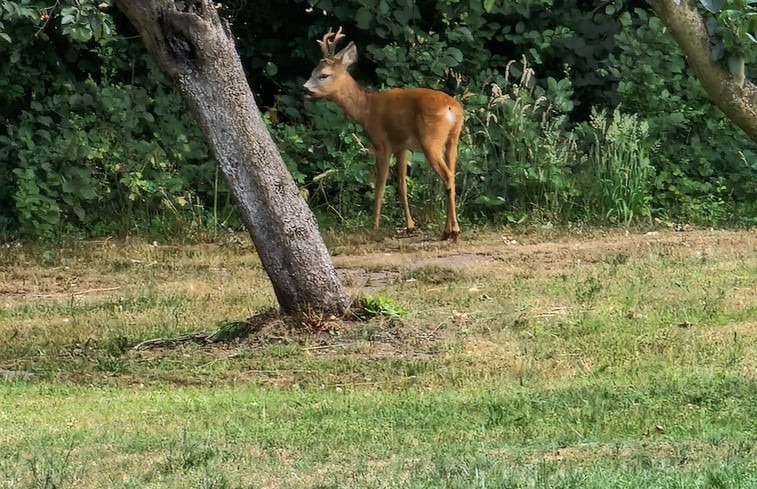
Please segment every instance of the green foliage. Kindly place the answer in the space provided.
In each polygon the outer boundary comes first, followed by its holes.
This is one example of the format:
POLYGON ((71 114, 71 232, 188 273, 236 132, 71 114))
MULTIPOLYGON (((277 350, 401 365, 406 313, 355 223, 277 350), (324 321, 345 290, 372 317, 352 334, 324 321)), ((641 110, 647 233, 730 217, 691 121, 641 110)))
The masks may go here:
MULTIPOLYGON (((630 3, 605 3, 588 11, 585 2, 543 0, 486 2, 378 0, 339 2, 331 0, 265 0, 252 7, 230 2, 220 12, 231 19, 250 82, 288 167, 324 227, 366 226, 373 203, 373 158, 361 129, 329 102, 303 103, 299 87, 320 55, 314 41, 330 26, 342 25, 361 53, 353 75, 370 88, 425 86, 450 92, 464 103, 466 123, 460 146, 458 173, 459 217, 463 222, 588 221, 626 225, 651 216, 710 224, 732 221, 751 223, 757 221, 757 145, 714 109, 689 71, 675 43, 654 16, 630 3), (602 114, 608 114, 604 127, 597 125, 602 114)), ((0 69, 0 237, 52 237, 70 234, 91 236, 120 232, 191 236, 204 229, 239 226, 232 203, 193 123, 183 114, 180 100, 167 88, 124 18, 106 2, 68 0, 51 4, 36 0, 0 0, 0 69)), ((715 56, 754 78, 755 3, 739 0, 702 0, 715 56)), ((442 186, 419 153, 412 156, 408 187, 413 214, 420 226, 439 222, 444 212, 442 186)), ((393 177, 385 194, 384 218, 391 223, 403 221, 393 177)))
MULTIPOLYGON (((42 18, 43 14, 40 9, 34 4, 38 3, 30 0, 11 1, 9 0, 0 0, 0 40, 9 44, 14 41, 14 35, 18 29, 17 25, 26 24, 36 25, 42 18), (10 25, 6 26, 5 22, 10 21, 10 25)), ((13 57, 17 59, 20 52, 16 51, 13 57)), ((13 62, 12 58, 8 60, 13 62)))
POLYGON ((0 39, 8 43, 24 41, 23 36, 16 38, 7 31, 2 20, 32 24, 38 27, 38 33, 47 38, 44 29, 52 22, 66 38, 76 42, 86 42, 93 39, 101 43, 105 43, 112 39, 114 32, 113 17, 103 11, 111 6, 110 0, 60 1, 53 4, 36 0, 1 0, 0 5, 0 39))
POLYGON ((604 111, 593 111, 589 125, 590 139, 588 157, 586 161, 584 191, 586 206, 610 223, 629 225, 634 219, 651 216, 652 182, 654 171, 650 160, 652 145, 648 140, 648 124, 636 115, 625 115, 617 108, 609 122, 604 111))
POLYGON ((649 126, 649 138, 662 142, 651 160, 656 170, 653 208, 664 217, 677 217, 696 222, 711 224, 727 219, 728 214, 741 214, 747 221, 755 219, 753 203, 757 197, 757 189, 753 184, 757 175, 757 143, 750 140, 710 103, 694 75, 688 71, 674 41, 664 33, 659 19, 648 15, 644 10, 636 9, 633 13, 625 12, 620 19, 624 29, 616 37, 617 51, 609 57, 607 75, 617 80, 617 93, 625 111, 642 115, 649 126))
MULTIPOLYGON (((332 104, 316 103, 309 107, 312 125, 298 124, 277 124, 270 127, 272 134, 277 142, 285 162, 311 207, 328 219, 324 224, 343 225, 360 218, 360 211, 364 210, 365 224, 373 202, 373 156, 369 154, 368 144, 362 140, 362 132, 356 125, 350 122, 332 104)), ((387 198, 391 198, 394 190, 388 189, 387 198)), ((388 212, 394 211, 389 207, 388 212)))
POLYGON ((572 109, 571 95, 572 89, 569 79, 564 78, 559 81, 548 77, 546 89, 535 84, 535 73, 524 58, 521 64, 508 63, 503 76, 490 72, 491 80, 488 85, 489 96, 470 97, 466 106, 473 114, 468 118, 470 135, 461 152, 461 171, 464 191, 460 194, 461 207, 474 209, 484 215, 498 209, 505 212, 506 221, 521 222, 529 212, 533 212, 550 219, 560 219, 570 213, 575 193, 574 183, 570 178, 571 167, 575 165, 577 153, 573 135, 565 131, 566 113, 572 109))
POLYGON ((54 95, 31 103, 28 111, 23 112, 16 123, 8 125, 7 135, 0 136, 0 165, 13 169, 10 183, 14 193, 10 195, 19 232, 27 236, 53 236, 79 229, 96 234, 117 232, 143 222, 159 233, 168 230, 150 223, 152 216, 169 216, 191 206, 196 198, 189 187, 194 166, 205 164, 207 157, 196 130, 186 133, 191 126, 181 119, 179 100, 174 95, 154 99, 143 89, 121 84, 96 83, 89 79, 79 83, 67 83, 54 95))
POLYGON ((67 6, 62 6, 59 13, 60 17, 61 32, 72 40, 80 42, 86 42, 93 38, 101 42, 109 40, 114 33, 112 21, 112 17, 101 10, 110 7, 110 0, 103 1, 99 0, 98 1, 72 2, 67 6))
POLYGON ((705 23, 712 42, 712 60, 722 60, 734 76, 743 81, 745 74, 745 64, 754 62, 757 57, 757 3, 753 0, 699 0, 701 4, 707 12, 705 16, 705 23))
POLYGON ((78 6, 61 4, 48 8, 26 2, 26 8, 14 10, 13 44, 0 43, 0 54, 11 61, 0 68, 0 115, 7 120, 0 137, 0 237, 54 237, 69 234, 98 235, 129 232, 164 236, 178 233, 187 236, 200 229, 236 222, 227 210, 231 204, 221 182, 213 179, 214 165, 209 158, 198 129, 185 117, 180 99, 163 85, 162 78, 137 44, 111 38, 113 19, 91 1, 78 6))

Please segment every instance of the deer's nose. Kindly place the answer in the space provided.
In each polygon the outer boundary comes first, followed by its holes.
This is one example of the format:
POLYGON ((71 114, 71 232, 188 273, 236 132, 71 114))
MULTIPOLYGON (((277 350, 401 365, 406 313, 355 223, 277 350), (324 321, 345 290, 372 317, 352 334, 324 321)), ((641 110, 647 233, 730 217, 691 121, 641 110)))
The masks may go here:
POLYGON ((314 95, 314 92, 305 85, 303 85, 302 88, 305 95, 305 96, 310 97, 314 95))

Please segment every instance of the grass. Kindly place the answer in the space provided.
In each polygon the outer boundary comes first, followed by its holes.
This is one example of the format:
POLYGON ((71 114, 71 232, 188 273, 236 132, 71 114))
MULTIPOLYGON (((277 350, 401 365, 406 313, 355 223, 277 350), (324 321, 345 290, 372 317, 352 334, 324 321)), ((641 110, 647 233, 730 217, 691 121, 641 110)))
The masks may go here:
POLYGON ((521 234, 517 246, 505 246, 498 235, 481 231, 456 246, 404 240, 370 241, 361 236, 328 236, 338 269, 348 271, 354 296, 371 295, 379 314, 364 322, 326 321, 315 327, 266 313, 251 336, 220 343, 189 342, 135 350, 139 342, 217 329, 271 308, 274 296, 256 257, 246 245, 157 246, 139 242, 89 242, 55 248, 6 246, 0 257, 0 457, 0 488, 104 487, 109 488, 280 488, 439 488, 561 487, 592 488, 749 488, 757 486, 757 324, 755 232, 749 231, 701 231, 650 235, 598 230, 577 235, 521 234), (387 307, 405 315, 382 314, 387 307))

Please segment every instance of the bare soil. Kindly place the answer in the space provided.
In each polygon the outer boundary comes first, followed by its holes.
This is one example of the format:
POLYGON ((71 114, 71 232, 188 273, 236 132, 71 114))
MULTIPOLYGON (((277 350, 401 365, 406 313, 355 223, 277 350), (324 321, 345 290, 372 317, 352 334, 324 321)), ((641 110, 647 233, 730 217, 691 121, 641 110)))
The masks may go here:
POLYGON ((559 274, 578 263, 616 263, 651 254, 717 254, 725 250, 737 250, 753 256, 757 251, 757 230, 706 230, 630 232, 623 230, 591 230, 546 237, 542 232, 519 235, 508 234, 475 236, 469 241, 463 238, 457 244, 421 239, 388 239, 380 244, 371 245, 362 253, 334 256, 334 262, 342 276, 357 287, 371 289, 379 288, 400 279, 403 272, 426 268, 496 270, 498 275, 527 277, 544 274, 559 274))
MULTIPOLYGON (((754 257, 757 252, 757 230, 709 230, 630 232, 623 230, 590 230, 550 236, 543 233, 509 234, 505 235, 490 233, 462 237, 456 244, 418 236, 411 238, 386 238, 379 241, 350 243, 348 237, 329 246, 335 253, 333 261, 344 284, 355 293, 376 291, 402 280, 411 280, 414 274, 427 272, 444 278, 445 273, 467 272, 496 273, 499 278, 511 276, 527 277, 560 274, 577 264, 618 263, 650 254, 714 256, 727 250, 754 257)), ((179 282, 181 275, 193 272, 202 273, 204 281, 222 283, 236 275, 249 273, 249 268, 261 268, 247 239, 235 237, 236 247, 229 247, 223 243, 180 246, 123 242, 112 240, 81 242, 67 252, 62 250, 53 259, 45 260, 45 252, 35 248, 31 250, 19 244, 7 244, 0 251, 0 305, 9 306, 13 303, 118 296, 127 285, 114 269, 136 267, 155 270, 154 279, 179 282), (222 266, 203 262, 204 257, 214 257, 219 254, 225 257, 222 266), (169 260, 178 262, 166 270, 162 269, 169 260)))

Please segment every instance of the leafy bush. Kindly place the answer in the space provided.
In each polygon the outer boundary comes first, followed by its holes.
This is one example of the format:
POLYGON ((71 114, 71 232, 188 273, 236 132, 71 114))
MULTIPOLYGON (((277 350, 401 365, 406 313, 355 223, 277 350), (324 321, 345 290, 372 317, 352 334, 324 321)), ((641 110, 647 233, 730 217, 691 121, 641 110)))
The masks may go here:
MULTIPOLYGON (((215 167, 206 150, 199 131, 183 113, 182 100, 164 86, 164 82, 139 45, 110 37, 112 18, 88 2, 79 11, 64 5, 59 11, 27 1, 11 14, 4 13, 13 20, 12 29, 6 31, 13 41, 10 45, 0 40, 0 56, 8 55, 9 62, 3 65, 0 78, 2 108, 0 114, 7 121, 0 136, 0 237, 53 237, 69 234, 99 235, 126 232, 160 236, 178 234, 187 236, 198 230, 219 225, 224 218, 233 224, 235 217, 221 208, 233 209, 223 186, 214 176, 215 167), (21 51, 30 55, 16 56, 21 51)), ((0 8, 15 3, 4 1, 0 8)))
POLYGON ((469 111, 468 126, 470 137, 463 149, 462 182, 461 206, 483 216, 497 209, 504 212, 507 221, 520 222, 531 213, 553 220, 560 220, 571 215, 576 190, 570 176, 577 155, 574 136, 566 130, 567 114, 572 108, 570 82, 566 77, 559 81, 548 77, 546 89, 535 84, 535 73, 524 58, 521 63, 508 62, 502 77, 492 71, 486 90, 490 94, 471 97, 465 101, 469 111))
POLYGON ((53 236, 79 229, 91 234, 117 233, 121 231, 166 233, 172 220, 179 218, 178 226, 187 225, 183 211, 197 202, 199 190, 210 190, 200 181, 192 181, 193 175, 203 165, 205 174, 213 169, 198 133, 180 114, 181 105, 177 97, 167 95, 153 100, 144 89, 118 84, 98 84, 89 79, 81 83, 71 83, 59 88, 56 94, 31 104, 16 123, 7 125, 7 135, 0 136, 0 165, 11 169, 11 198, 19 233, 25 236, 53 236))
MULTIPOLYGON (((360 129, 330 102, 304 103, 298 91, 318 57, 317 39, 331 26, 342 25, 362 54, 354 75, 369 88, 424 86, 443 90, 463 101, 467 120, 458 153, 458 216, 465 222, 584 221, 623 224, 653 216, 711 224, 729 221, 757 223, 757 146, 712 106, 657 18, 629 3, 607 3, 588 11, 584 1, 485 2, 377 0, 350 2, 300 0, 262 0, 252 7, 230 1, 220 10, 236 25, 237 45, 257 99, 292 174, 324 227, 367 226, 373 203, 373 157, 360 129)), ((192 236, 196 231, 238 225, 234 207, 192 121, 182 114, 181 101, 167 88, 123 17, 104 3, 63 1, 51 5, 40 0, 0 0, 0 66, 0 238, 127 233, 192 236)), ((745 76, 757 76, 749 63, 756 51, 743 27, 757 17, 736 13, 731 0, 711 3, 710 35, 722 45, 724 63, 734 53, 746 62, 745 76), (732 19, 739 20, 737 30, 727 30, 732 19)), ((420 153, 413 156, 407 184, 412 210, 418 224, 439 223, 444 212, 443 187, 420 153)), ((395 223, 403 220, 393 177, 385 193, 384 218, 395 223)))
POLYGON ((616 52, 610 55, 607 74, 617 80, 617 90, 620 101, 625 111, 642 114, 649 127, 650 138, 663 142, 651 160, 656 170, 654 199, 652 204, 655 212, 665 217, 674 217, 711 224, 728 219, 734 209, 744 209, 743 217, 754 219, 754 203, 757 199, 757 188, 753 185, 757 177, 757 143, 751 140, 710 103, 696 78, 688 70, 675 42, 664 31, 658 18, 648 15, 645 10, 637 9, 632 13, 626 12, 619 18, 624 28, 616 37, 618 46, 616 52))
POLYGON ((397 318, 407 316, 407 312, 396 300, 379 295, 367 294, 356 301, 355 307, 357 308, 356 315, 361 318, 365 319, 377 316, 385 316, 397 318))

